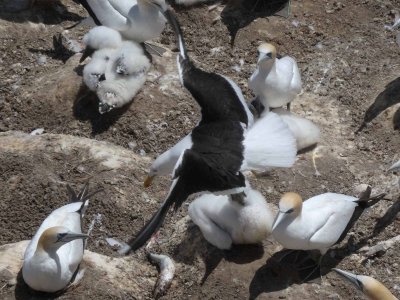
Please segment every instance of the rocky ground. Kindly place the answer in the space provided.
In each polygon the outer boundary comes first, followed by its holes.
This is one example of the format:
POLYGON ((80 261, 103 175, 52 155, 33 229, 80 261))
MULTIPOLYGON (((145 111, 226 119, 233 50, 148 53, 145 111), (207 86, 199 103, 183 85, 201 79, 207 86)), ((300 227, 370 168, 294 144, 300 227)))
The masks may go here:
MULTIPOLYGON (((387 110, 358 134, 353 134, 361 123, 365 111, 387 84, 400 75, 399 51, 394 32, 385 29, 384 25, 393 23, 394 15, 400 4, 398 0, 360 0, 341 2, 336 1, 299 0, 292 3, 292 12, 289 18, 273 17, 258 19, 239 31, 231 49, 229 32, 221 21, 213 22, 220 9, 209 12, 206 6, 177 11, 193 60, 202 68, 229 76, 239 84, 250 99, 246 81, 254 69, 257 57, 256 48, 261 41, 272 41, 282 54, 290 54, 298 60, 305 90, 292 106, 293 111, 314 121, 321 128, 322 140, 315 152, 317 173, 312 162, 312 153, 300 154, 294 168, 274 171, 268 176, 250 178, 253 186, 260 190, 269 202, 276 204, 282 192, 297 191, 305 198, 327 191, 357 195, 361 184, 371 184, 375 193, 386 192, 389 199, 380 202, 364 214, 345 240, 325 257, 321 278, 302 283, 303 274, 294 270, 289 260, 278 263, 282 248, 271 239, 258 246, 235 247, 230 251, 221 251, 206 243, 198 230, 187 217, 187 205, 174 215, 170 214, 159 236, 158 252, 170 255, 176 262, 176 276, 164 299, 362 299, 361 294, 328 270, 334 266, 357 273, 370 275, 382 281, 396 296, 400 297, 400 242, 395 242, 387 249, 371 255, 370 247, 399 235, 400 190, 398 176, 385 171, 399 157, 399 132, 393 129, 392 119, 396 107, 387 110)), ((29 239, 46 215, 68 201, 66 183, 78 190, 89 177, 92 189, 103 187, 104 192, 95 196, 87 213, 86 227, 95 219, 88 250, 114 258, 117 254, 104 240, 109 237, 127 241, 154 212, 169 189, 169 178, 159 178, 150 189, 144 189, 142 183, 152 159, 171 146, 193 128, 199 117, 198 108, 187 92, 180 87, 175 66, 175 52, 167 51, 162 58, 156 58, 145 87, 128 107, 107 115, 98 115, 94 96, 87 93, 81 82, 79 54, 70 58, 65 53, 54 50, 52 38, 86 15, 82 7, 69 0, 63 0, 52 5, 40 0, 31 9, 16 13, 7 13, 0 8, 0 245, 29 239), (39 127, 44 129, 43 135, 33 136, 28 134, 39 127)), ((111 270, 86 261, 87 270, 81 284, 56 297, 63 299, 150 299, 158 271, 147 261, 144 251, 140 250, 126 259, 108 258, 117 266, 111 270)), ((50 296, 30 292, 19 277, 17 281, 10 280, 12 272, 0 269, 0 299, 43 299, 50 296)), ((168 28, 157 42, 170 50, 175 48, 173 34, 168 28)), ((89 28, 80 26, 63 33, 79 41, 89 28)), ((0 248, 0 268, 9 260, 0 248)))

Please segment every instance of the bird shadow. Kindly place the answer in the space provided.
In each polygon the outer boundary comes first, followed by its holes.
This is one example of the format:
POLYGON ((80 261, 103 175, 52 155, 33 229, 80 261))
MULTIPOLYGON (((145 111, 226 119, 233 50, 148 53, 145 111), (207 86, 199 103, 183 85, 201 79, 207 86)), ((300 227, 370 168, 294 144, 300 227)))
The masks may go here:
MULTIPOLYGON (((358 133, 364 129, 367 125, 369 123, 377 117, 381 113, 388 108, 400 102, 400 76, 386 85, 384 90, 375 98, 374 102, 370 105, 365 113, 363 121, 361 125, 355 133, 358 133)), ((395 130, 400 121, 399 113, 396 112, 395 117, 397 126, 395 124, 395 130)))
MULTIPOLYGON (((81 84, 78 94, 74 102, 73 107, 73 114, 76 119, 83 121, 87 121, 91 122, 92 130, 91 134, 94 136, 102 133, 108 130, 112 125, 116 123, 119 119, 130 107, 133 102, 132 100, 129 104, 119 108, 115 108, 111 111, 104 114, 100 114, 98 106, 99 100, 96 94, 88 89, 84 84, 81 84)), ((82 67, 80 66, 75 69, 77 73, 81 72, 82 67)))
POLYGON ((240 29, 246 27, 251 23, 258 18, 263 18, 275 15, 277 13, 283 9, 288 1, 288 0, 248 0, 244 1, 239 1, 239 3, 233 2, 233 4, 229 4, 225 6, 221 14, 221 19, 227 28, 229 32, 231 39, 231 44, 233 47, 237 33, 240 29))
POLYGON ((17 282, 15 288, 15 299, 18 300, 39 299, 56 299, 62 296, 65 292, 65 290, 60 291, 55 293, 52 293, 40 292, 32 290, 25 282, 22 275, 22 268, 17 275, 17 282))
POLYGON ((69 12, 64 4, 57 0, 58 1, 52 1, 49 6, 49 1, 44 1, 41 3, 40 1, 36 1, 34 5, 24 10, 14 12, 12 8, 16 6, 15 1, 0 1, 0 19, 17 23, 23 23, 27 22, 36 23, 42 23, 48 25, 52 25, 59 24, 65 21, 72 21, 76 22, 80 21, 85 18, 79 15, 72 12, 69 12))
POLYGON ((238 264, 246 264, 259 259, 264 256, 264 250, 262 244, 244 245, 233 245, 230 250, 221 250, 207 242, 203 237, 201 232, 197 226, 192 223, 186 231, 184 236, 179 244, 174 248, 174 260, 190 265, 194 265, 195 257, 199 256, 204 263, 205 267, 205 271, 200 283, 202 285, 206 282, 208 278, 218 266, 222 260, 224 260, 238 264))
POLYGON ((395 113, 393 117, 393 129, 396 130, 400 130, 400 106, 395 113))
POLYGON ((315 251, 289 250, 285 249, 275 253, 267 259, 266 263, 257 270, 249 286, 249 299, 256 299, 260 294, 278 291, 285 289, 294 284, 308 283, 313 282, 320 281, 322 276, 327 274, 345 258, 368 244, 368 241, 379 234, 396 219, 397 215, 400 210, 400 198, 389 207, 385 214, 377 220, 373 232, 355 243, 354 239, 351 235, 343 246, 331 249, 324 255, 320 268, 314 268, 319 266, 312 254, 316 253, 315 251))

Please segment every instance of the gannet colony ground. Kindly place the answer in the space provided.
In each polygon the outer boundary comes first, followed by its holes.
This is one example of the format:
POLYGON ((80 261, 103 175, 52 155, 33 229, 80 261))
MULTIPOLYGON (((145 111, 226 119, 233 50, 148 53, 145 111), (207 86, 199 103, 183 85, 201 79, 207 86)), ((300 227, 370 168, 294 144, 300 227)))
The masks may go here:
MULTIPOLYGON (((210 244, 188 215, 188 206, 197 197, 192 195, 176 213, 169 212, 152 246, 152 252, 169 256, 175 262, 175 275, 171 285, 161 299, 366 299, 353 285, 331 270, 335 268, 377 279, 399 299, 400 292, 400 174, 386 171, 400 159, 400 95, 394 92, 390 101, 398 103, 385 110, 359 131, 367 109, 392 81, 392 90, 400 90, 400 40, 398 31, 391 28, 400 9, 400 0, 293 0, 289 18, 278 16, 261 18, 238 11, 227 17, 221 5, 209 11, 209 6, 202 4, 193 8, 175 7, 175 13, 181 25, 190 58, 198 68, 226 76, 236 82, 249 102, 254 98, 248 86, 248 80, 257 67, 260 43, 273 43, 278 54, 294 57, 301 73, 302 91, 290 104, 291 113, 312 121, 320 129, 320 140, 315 149, 297 155, 293 167, 246 174, 251 186, 265 197, 271 212, 276 215, 280 198, 285 192, 296 192, 305 200, 324 193, 337 193, 356 197, 370 185, 374 196, 386 192, 383 199, 364 211, 342 242, 329 249, 322 261, 321 274, 295 268, 295 261, 313 262, 303 253, 288 253, 271 235, 259 245, 235 245, 229 250, 221 250, 210 244)), ((78 192, 90 178, 90 192, 105 189, 91 198, 83 220, 83 232, 90 231, 82 264, 85 272, 80 283, 50 297, 61 299, 153 299, 159 272, 156 265, 150 264, 144 247, 126 256, 119 255, 114 241, 126 242, 140 230, 159 208, 172 184, 169 176, 156 176, 148 189, 143 184, 154 159, 192 131, 200 119, 200 109, 187 90, 181 86, 176 60, 178 52, 175 35, 169 24, 160 36, 149 43, 165 49, 161 56, 153 55, 146 82, 130 104, 100 115, 96 95, 89 92, 82 80, 84 64, 79 63, 83 36, 92 28, 86 23, 69 28, 89 15, 84 7, 71 0, 52 1, 36 0, 21 11, 14 10, 29 1, 0 1, 0 299, 49 299, 49 295, 32 291, 24 281, 21 269, 25 247, 45 218, 53 211, 67 204, 69 199, 67 184, 78 192)))

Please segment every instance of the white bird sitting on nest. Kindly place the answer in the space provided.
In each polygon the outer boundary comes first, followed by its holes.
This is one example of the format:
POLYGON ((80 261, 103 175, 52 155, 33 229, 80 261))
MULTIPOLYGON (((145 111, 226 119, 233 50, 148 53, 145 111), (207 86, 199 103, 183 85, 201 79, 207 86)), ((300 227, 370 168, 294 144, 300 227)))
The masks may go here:
MULTIPOLYGON (((166 25, 166 19, 160 11, 166 9, 166 5, 165 0, 73 0, 83 5, 93 19, 96 25, 103 25, 119 31, 123 38, 140 43, 148 41, 159 37, 166 25)), ((152 51, 158 54, 162 48, 147 44, 152 51)))
POLYGON ((345 271, 335 268, 332 269, 346 279, 352 283, 357 289, 361 291, 371 300, 398 300, 383 284, 370 276, 358 275, 345 271))
POLYGON ((318 266, 320 265, 323 255, 334 245, 341 242, 365 209, 373 205, 383 198, 384 194, 382 194, 371 198, 371 188, 369 187, 357 198, 341 194, 331 193, 326 193, 315 196, 303 202, 301 196, 296 193, 285 193, 282 197, 279 203, 279 211, 272 228, 272 234, 276 240, 287 249, 298 250, 319 250, 321 254, 320 260, 318 266))
POLYGON ((245 196, 241 198, 230 197, 226 195, 217 196, 212 194, 204 194, 193 201, 189 206, 188 212, 193 222, 198 225, 205 239, 210 243, 220 249, 230 249, 232 244, 253 244, 261 242, 266 239, 271 232, 274 217, 265 200, 261 193, 251 188, 247 182, 244 192, 245 196))
POLYGON ((99 81, 96 92, 99 99, 99 112, 103 114, 115 108, 121 107, 129 103, 145 83, 151 64, 149 59, 145 54, 142 47, 136 43, 128 41, 123 41, 121 47, 114 52, 111 56, 111 58, 107 63, 104 80, 99 81))
POLYGON ((290 102, 301 92, 302 86, 300 73, 296 62, 294 58, 287 56, 281 58, 277 58, 276 49, 272 44, 264 43, 258 47, 259 57, 257 64, 257 68, 250 78, 249 81, 249 87, 260 101, 265 107, 268 112, 268 108, 275 108, 283 106, 287 104, 290 109, 290 102))
POLYGON ((298 152, 305 149, 309 149, 314 146, 319 142, 320 138, 320 131, 318 127, 311 121, 293 114, 289 111, 285 109, 281 108, 277 108, 272 110, 272 111, 280 116, 285 123, 286 123, 296 139, 297 149, 298 152))
POLYGON ((82 225, 81 221, 87 206, 89 198, 97 192, 88 195, 88 185, 87 183, 77 197, 70 187, 69 189, 73 203, 68 204, 53 211, 43 222, 27 247, 25 252, 22 273, 24 281, 34 290, 46 292, 55 292, 64 289, 73 281, 78 281, 83 274, 78 274, 79 265, 83 257, 84 247, 84 240, 89 236, 82 233, 82 225))

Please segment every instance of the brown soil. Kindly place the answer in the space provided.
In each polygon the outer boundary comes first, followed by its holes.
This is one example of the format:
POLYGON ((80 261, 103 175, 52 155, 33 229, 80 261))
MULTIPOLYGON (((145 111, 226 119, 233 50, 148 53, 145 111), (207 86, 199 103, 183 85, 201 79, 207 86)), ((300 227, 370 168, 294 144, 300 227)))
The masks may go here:
MULTIPOLYGON (((287 19, 276 17, 258 19, 237 33, 234 48, 230 47, 229 32, 222 22, 211 22, 220 11, 209 12, 206 6, 178 11, 191 56, 199 67, 232 77, 251 98, 246 82, 255 68, 257 44, 262 41, 270 41, 276 44, 279 52, 293 56, 298 60, 305 91, 292 106, 294 112, 309 118, 321 127, 322 137, 316 161, 321 176, 316 176, 310 153, 301 154, 293 169, 272 171, 267 177, 251 177, 252 184, 272 203, 277 203, 282 192, 297 191, 305 198, 328 191, 356 195, 356 187, 363 183, 372 185, 375 192, 387 192, 392 201, 382 201, 364 213, 345 241, 325 257, 321 283, 301 283, 302 274, 294 271, 291 263, 278 263, 277 258, 281 249, 276 242, 266 241, 263 246, 236 247, 230 251, 221 251, 207 244, 196 227, 186 224, 186 205, 175 215, 170 214, 160 234, 160 251, 172 256, 177 263, 176 279, 164 299, 363 299, 356 290, 328 270, 335 265, 355 273, 368 274, 382 281, 396 296, 400 298, 400 244, 373 258, 366 258, 357 251, 365 245, 371 246, 400 234, 399 205, 399 187, 397 175, 384 172, 397 156, 400 145, 399 132, 394 130, 392 124, 393 108, 382 114, 358 135, 353 134, 361 123, 364 112, 386 85, 400 75, 399 50, 394 33, 384 29, 384 25, 393 23, 393 10, 400 7, 400 0, 361 0, 342 2, 332 1, 301 0, 292 2, 292 15, 287 19), (239 73, 233 69, 242 59, 243 64, 239 73)), ((79 67, 71 77, 64 77, 64 68, 78 66, 76 57, 64 64, 65 57, 53 50, 52 37, 84 16, 85 11, 71 0, 63 0, 58 9, 40 6, 17 14, 0 13, 0 131, 16 130, 30 132, 36 128, 44 128, 46 133, 67 134, 107 141, 126 148, 131 141, 137 144, 132 151, 154 157, 169 148, 192 129, 198 119, 198 108, 188 94, 180 88, 175 76, 169 94, 160 91, 157 79, 149 80, 130 106, 107 116, 100 116, 90 96, 82 103, 76 102, 86 91, 80 87, 79 67), (44 54, 47 60, 46 64, 38 64, 38 58, 44 54)), ((93 189, 103 187, 106 191, 91 202, 88 220, 98 213, 103 216, 102 225, 94 229, 89 249, 107 255, 116 255, 103 239, 110 236, 125 241, 150 217, 169 189, 169 178, 159 179, 151 190, 144 190, 141 184, 146 172, 146 167, 133 166, 130 170, 109 170, 88 159, 87 153, 81 152, 67 155, 39 152, 27 155, 0 152, 0 245, 30 238, 45 216, 67 201, 66 182, 77 189, 90 176, 93 189)), ((125 299, 150 298, 151 290, 145 289, 134 295, 95 287, 101 274, 87 273, 80 286, 61 295, 61 299, 125 299)), ((6 299, 38 297, 19 290, 0 281, 0 297, 6 299)), ((167 48, 174 49, 174 37, 168 28, 159 41, 167 48)), ((79 27, 69 30, 70 37, 80 39, 88 28, 79 27)), ((142 250, 133 255, 144 264, 148 263, 142 250)), ((166 70, 161 64, 155 64, 153 72, 165 74, 166 70)))

